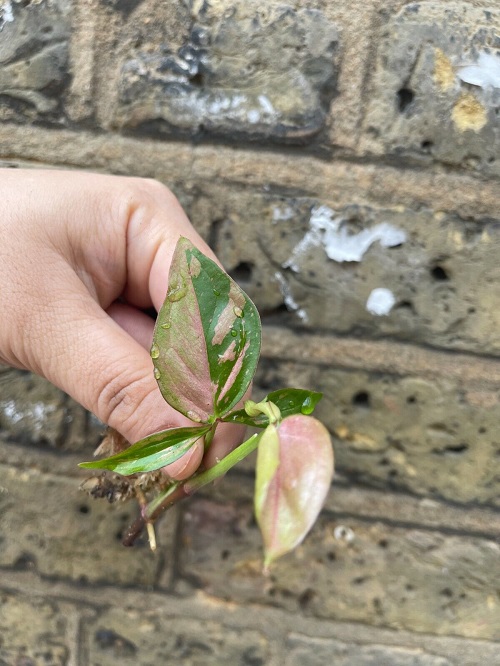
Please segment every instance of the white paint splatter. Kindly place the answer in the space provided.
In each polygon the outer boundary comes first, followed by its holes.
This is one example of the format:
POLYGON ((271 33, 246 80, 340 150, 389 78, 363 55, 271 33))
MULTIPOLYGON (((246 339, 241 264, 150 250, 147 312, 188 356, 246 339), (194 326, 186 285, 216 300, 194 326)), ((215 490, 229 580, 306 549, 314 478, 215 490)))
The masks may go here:
POLYGON ((286 307, 291 311, 295 312, 300 319, 305 323, 309 322, 309 318, 306 311, 300 307, 293 297, 289 286, 284 277, 280 272, 276 272, 274 276, 280 287, 280 290, 283 296, 286 307))
POLYGON ((0 409, 13 426, 23 419, 27 418, 31 420, 31 426, 36 433, 40 433, 46 424, 46 417, 57 409, 56 406, 39 402, 34 403, 28 408, 23 410, 19 409, 14 399, 0 403, 0 409))
POLYGON ((269 99, 264 95, 263 96, 262 94, 258 96, 258 100, 260 105, 264 112, 270 115, 275 113, 275 110, 273 105, 269 99))
POLYGON ((358 233, 350 234, 344 224, 345 220, 341 217, 335 217, 335 212, 327 206, 315 206, 311 211, 310 224, 310 229, 294 249, 290 258, 283 264, 283 268, 289 268, 295 272, 299 271, 298 259, 312 246, 318 246, 322 244, 328 257, 332 260, 340 263, 345 262, 360 262, 372 244, 378 241, 384 248, 394 247, 403 243, 408 239, 405 231, 385 222, 363 230, 358 233))
POLYGON ((260 121, 260 113, 258 110, 252 109, 251 110, 247 112, 247 118, 250 123, 255 124, 260 121))
POLYGON ((18 422, 24 417, 24 413, 17 410, 17 407, 15 401, 12 400, 1 403, 0 407, 5 415, 11 422, 12 424, 16 424, 18 422))
POLYGON ((290 206, 286 206, 283 208, 276 206, 273 210, 273 222, 275 223, 282 220, 287 220, 291 219, 294 215, 294 211, 290 206))
POLYGON ((388 315, 396 302, 394 295, 388 288, 374 288, 370 294, 366 303, 366 308, 372 315, 383 316, 388 315))
POLYGON ((5 0, 2 4, 0 8, 0 32, 6 23, 14 21, 14 17, 11 0, 5 0))
POLYGON ((335 539, 349 543, 353 542, 355 538, 355 534, 351 527, 341 525, 337 525, 334 530, 334 537, 335 539))
POLYGON ((500 88, 500 52, 497 52, 496 55, 485 52, 481 52, 478 57, 476 63, 472 64, 467 64, 459 66, 458 71, 458 76, 463 82, 483 88, 500 88))

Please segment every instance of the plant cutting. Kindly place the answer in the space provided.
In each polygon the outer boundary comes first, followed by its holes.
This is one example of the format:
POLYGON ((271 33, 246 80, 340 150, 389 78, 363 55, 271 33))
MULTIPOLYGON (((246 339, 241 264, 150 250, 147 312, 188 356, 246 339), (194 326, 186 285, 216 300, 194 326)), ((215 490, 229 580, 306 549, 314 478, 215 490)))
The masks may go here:
POLYGON ((331 484, 333 473, 333 451, 328 430, 311 415, 322 395, 305 389, 285 388, 272 392, 259 402, 244 399, 250 387, 260 355, 261 325, 256 307, 244 291, 214 262, 198 250, 188 239, 181 237, 176 246, 170 270, 166 298, 156 320, 151 355, 154 375, 165 402, 194 422, 192 426, 174 428, 154 433, 131 445, 114 432, 108 434, 96 453, 113 454, 96 461, 81 463, 81 467, 104 471, 83 483, 83 487, 94 497, 105 497, 110 501, 135 497, 140 504, 140 515, 124 536, 124 545, 132 545, 145 528, 148 532, 151 549, 156 549, 154 524, 163 513, 177 502, 224 475, 233 466, 257 449, 256 477, 254 501, 256 519, 263 537, 266 568, 277 558, 293 549, 301 542, 316 520, 331 484), (220 423, 237 423, 250 426, 258 431, 209 469, 201 468, 187 480, 173 481, 161 469, 176 461, 200 440, 208 451, 216 430, 220 423))

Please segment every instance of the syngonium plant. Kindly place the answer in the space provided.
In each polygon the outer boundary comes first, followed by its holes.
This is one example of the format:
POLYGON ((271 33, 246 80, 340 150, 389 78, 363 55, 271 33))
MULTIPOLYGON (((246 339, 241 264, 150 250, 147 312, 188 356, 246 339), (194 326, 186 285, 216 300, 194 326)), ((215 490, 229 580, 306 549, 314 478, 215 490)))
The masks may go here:
POLYGON ((256 479, 254 501, 255 514, 264 542, 266 568, 275 559, 295 548, 303 539, 317 518, 331 483, 333 474, 333 453, 329 432, 311 414, 322 395, 305 389, 286 388, 274 391, 258 403, 246 399, 243 409, 240 405, 250 387, 260 355, 261 325, 257 309, 245 292, 215 263, 196 248, 188 239, 180 237, 172 261, 166 298, 157 318, 151 350, 154 374, 163 397, 168 404, 195 423, 189 427, 178 427, 152 434, 127 448, 114 444, 108 451, 122 450, 98 461, 81 463, 82 467, 107 471, 87 483, 87 488, 95 496, 105 496, 111 501, 119 496, 135 494, 141 506, 141 514, 125 535, 124 544, 131 545, 143 529, 147 527, 151 548, 156 548, 153 524, 162 513, 179 500, 223 475, 238 462, 257 448, 256 479), (197 442, 203 438, 205 450, 209 449, 217 426, 225 422, 244 424, 260 430, 210 468, 198 470, 190 479, 175 482, 158 470, 180 458, 197 442))

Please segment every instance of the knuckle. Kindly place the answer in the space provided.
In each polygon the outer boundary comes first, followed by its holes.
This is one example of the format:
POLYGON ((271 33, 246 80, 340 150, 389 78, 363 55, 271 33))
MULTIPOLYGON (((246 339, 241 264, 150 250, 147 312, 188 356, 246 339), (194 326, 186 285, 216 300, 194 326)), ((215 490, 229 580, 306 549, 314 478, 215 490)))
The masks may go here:
POLYGON ((98 389, 98 395, 96 407, 97 416, 107 424, 124 433, 134 431, 141 417, 140 408, 153 392, 149 377, 139 373, 133 376, 125 372, 107 376, 102 380, 98 389))

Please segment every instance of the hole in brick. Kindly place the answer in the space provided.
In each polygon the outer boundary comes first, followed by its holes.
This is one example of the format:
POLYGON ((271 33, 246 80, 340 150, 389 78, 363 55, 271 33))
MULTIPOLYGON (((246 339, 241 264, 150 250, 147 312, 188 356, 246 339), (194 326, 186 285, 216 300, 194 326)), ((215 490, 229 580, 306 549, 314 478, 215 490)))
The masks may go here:
POLYGON ((380 539, 378 543, 379 547, 385 549, 388 547, 389 543, 387 539, 380 539))
POLYGON ((83 505, 83 504, 78 507, 78 510, 80 513, 85 515, 90 513, 90 507, 87 505, 83 505))
POLYGON ((369 408, 370 406, 370 396, 368 392, 364 391, 360 391, 352 397, 352 404, 358 407, 369 408))
POLYGON ((224 561, 228 559, 230 555, 230 551, 226 549, 221 552, 221 559, 224 561))
POLYGON ((413 395, 406 397, 406 402, 409 404, 415 404, 417 401, 416 397, 413 395))
POLYGON ((404 300, 397 303, 395 307, 398 309, 414 312, 414 307, 412 301, 408 300, 404 300))
POLYGON ((251 281, 253 272, 254 264, 247 262, 240 262, 230 273, 231 277, 237 282, 247 283, 251 281))
POLYGON ((361 576, 355 578, 351 581, 352 585, 357 586, 362 585, 365 581, 366 583, 367 577, 365 576, 361 576))
POLYGON ((298 602, 301 609, 305 610, 304 609, 308 607, 316 595, 315 590, 308 588, 302 592, 298 598, 298 602))
POLYGON ((425 140, 421 142, 421 148, 424 152, 429 153, 430 153, 434 145, 432 141, 428 140, 425 140))
POLYGON ((445 588, 440 591, 440 595, 446 597, 446 598, 450 598, 453 597, 453 591, 449 588, 445 588))
POLYGON ((480 434, 484 434, 488 431, 487 430, 485 427, 481 427, 478 429, 478 433, 480 434))
POLYGON ((34 555, 28 552, 24 552, 14 561, 14 569, 23 571, 35 569, 36 567, 36 559, 34 555))
POLYGON ((444 281, 449 280, 449 276, 445 269, 441 266, 439 265, 435 265, 431 270, 431 275, 434 280, 439 281, 444 281))
POLYGON ((398 108, 400 113, 404 113, 413 102, 415 96, 413 90, 406 88, 402 88, 397 92, 398 104, 398 108))
POLYGON ((469 309, 468 307, 467 313, 470 314, 475 314, 476 312, 476 308, 474 307, 470 307, 469 309))
POLYGON ((327 557, 328 561, 332 562, 336 561, 336 554, 334 551, 330 551, 327 553, 327 557))
POLYGON ((190 83, 194 86, 201 87, 203 87, 204 83, 204 78, 202 74, 203 73, 198 72, 189 79, 190 83))
POLYGON ((469 448, 468 444, 464 443, 460 443, 460 444, 445 447, 443 451, 447 453, 458 454, 465 453, 469 448))

